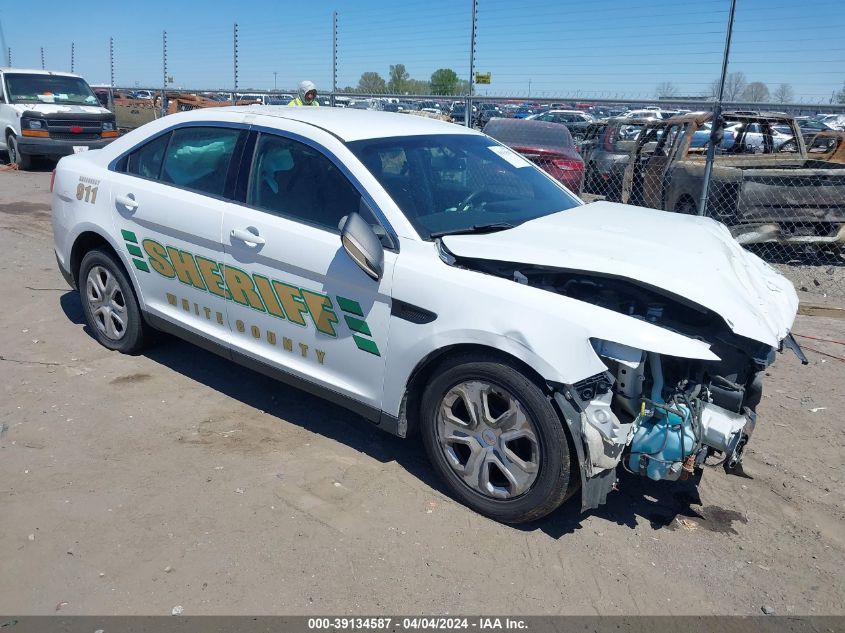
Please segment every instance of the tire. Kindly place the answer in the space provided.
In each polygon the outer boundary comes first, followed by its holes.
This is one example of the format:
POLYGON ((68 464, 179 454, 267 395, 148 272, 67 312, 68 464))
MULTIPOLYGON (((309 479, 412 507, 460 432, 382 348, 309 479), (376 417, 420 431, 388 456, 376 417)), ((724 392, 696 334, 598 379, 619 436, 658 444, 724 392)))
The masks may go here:
POLYGON ((502 523, 522 523, 538 519, 557 509, 569 495, 572 459, 563 424, 549 400, 539 387, 514 366, 490 356, 464 355, 446 361, 438 368, 422 394, 420 426, 426 451, 436 471, 456 498, 477 512, 502 523))
POLYGON ((16 136, 12 134, 10 134, 7 139, 7 146, 10 163, 17 165, 18 169, 23 170, 30 170, 32 166, 32 159, 31 155, 20 152, 16 136))
POLYGON ((105 250, 96 249, 88 252, 82 260, 78 280, 79 293, 87 324, 96 340, 106 348, 128 354, 136 353, 143 349, 151 338, 151 328, 144 322, 134 290, 122 265, 114 254, 105 250))

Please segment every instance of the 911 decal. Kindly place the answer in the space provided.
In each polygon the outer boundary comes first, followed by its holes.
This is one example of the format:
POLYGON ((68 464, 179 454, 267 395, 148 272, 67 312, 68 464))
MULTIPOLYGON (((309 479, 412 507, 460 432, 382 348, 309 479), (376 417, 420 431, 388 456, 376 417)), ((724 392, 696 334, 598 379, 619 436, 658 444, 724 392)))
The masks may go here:
MULTIPOLYGON (((256 274, 169 246, 165 246, 149 238, 143 239, 139 244, 137 236, 132 231, 122 230, 121 233, 136 269, 145 272, 154 271, 165 278, 177 280, 183 284, 289 322, 300 327, 312 325, 319 332, 334 339, 338 336, 337 327, 340 321, 331 298, 327 295, 256 274)), ((380 357, 380 352, 358 301, 336 295, 337 305, 358 349, 380 357)))
POLYGON ((78 186, 77 184, 76 196, 77 200, 94 204, 96 201, 99 183, 100 181, 96 179, 80 176, 78 186))

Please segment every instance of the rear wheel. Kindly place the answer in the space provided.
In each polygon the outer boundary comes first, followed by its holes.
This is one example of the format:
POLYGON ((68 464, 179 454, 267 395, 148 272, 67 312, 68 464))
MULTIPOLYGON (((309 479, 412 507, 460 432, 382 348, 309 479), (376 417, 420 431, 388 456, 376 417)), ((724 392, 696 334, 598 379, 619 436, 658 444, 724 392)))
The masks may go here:
POLYGON ((567 497, 570 485, 570 453, 563 425, 545 394, 518 369, 497 359, 481 356, 464 356, 447 361, 437 372, 423 393, 421 404, 421 428, 427 453, 438 473, 458 499, 479 513, 506 523, 520 523, 541 518, 556 509, 567 497))
POLYGON ((109 349, 131 354, 141 350, 149 339, 151 331, 143 320, 134 290, 122 266, 113 254, 105 250, 96 249, 87 253, 83 259, 80 267, 79 282, 80 295, 87 323, 98 342, 109 349))
POLYGON ((31 155, 21 152, 16 136, 10 134, 7 139, 7 146, 10 163, 17 165, 18 169, 23 170, 29 170, 32 166, 32 159, 31 155))

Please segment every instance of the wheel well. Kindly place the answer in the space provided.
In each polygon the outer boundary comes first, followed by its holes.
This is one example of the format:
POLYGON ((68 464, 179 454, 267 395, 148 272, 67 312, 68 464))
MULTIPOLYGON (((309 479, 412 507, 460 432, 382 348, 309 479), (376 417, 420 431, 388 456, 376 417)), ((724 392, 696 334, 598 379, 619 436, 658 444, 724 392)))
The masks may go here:
POLYGON ((521 371, 545 393, 551 392, 547 383, 531 366, 514 356, 495 348, 477 344, 458 344, 439 349, 433 352, 420 361, 411 374, 406 386, 402 409, 408 425, 408 434, 414 432, 418 427, 422 392, 436 370, 441 364, 453 357, 470 354, 476 354, 500 360, 516 367, 521 371))
POLYGON ((99 248, 111 252, 122 266, 120 258, 117 253, 108 241, 98 233, 92 232, 84 232, 78 236, 71 250, 70 265, 70 272, 78 288, 79 285, 79 276, 82 260, 89 251, 99 248))

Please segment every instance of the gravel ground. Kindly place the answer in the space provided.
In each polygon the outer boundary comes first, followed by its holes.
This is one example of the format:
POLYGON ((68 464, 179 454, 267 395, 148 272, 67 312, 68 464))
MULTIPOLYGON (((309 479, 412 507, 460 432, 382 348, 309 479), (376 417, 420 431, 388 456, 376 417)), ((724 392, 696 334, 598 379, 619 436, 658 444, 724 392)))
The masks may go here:
POLYGON ((436 480, 418 443, 386 436, 352 414, 170 338, 134 358, 106 351, 86 333, 78 296, 67 288, 55 267, 49 218, 48 173, 0 173, 0 287, 5 305, 0 333, 0 377, 5 396, 0 403, 0 612, 30 614, 168 614, 179 604, 186 614, 439 613, 588 614, 761 614, 763 607, 777 614, 845 614, 845 552, 843 468, 844 345, 817 340, 845 341, 845 321, 799 316, 795 329, 811 360, 805 368, 790 354, 783 354, 770 370, 758 426, 746 458, 745 479, 708 468, 698 489, 687 483, 655 483, 625 474, 605 507, 581 516, 577 497, 542 522, 517 528, 491 522, 451 500, 436 480))

